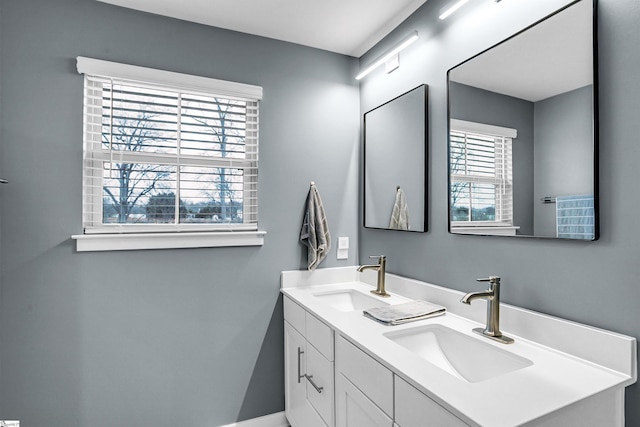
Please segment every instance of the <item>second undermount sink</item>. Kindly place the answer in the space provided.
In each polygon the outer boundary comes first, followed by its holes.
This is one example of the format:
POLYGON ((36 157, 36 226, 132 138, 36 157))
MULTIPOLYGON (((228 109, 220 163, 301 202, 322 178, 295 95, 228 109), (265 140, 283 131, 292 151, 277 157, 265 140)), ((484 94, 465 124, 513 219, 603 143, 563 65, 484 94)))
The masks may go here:
POLYGON ((351 311, 361 310, 389 305, 386 301, 383 301, 373 296, 354 290, 341 290, 316 293, 313 295, 337 310, 346 312, 351 311))
POLYGON ((442 325, 426 325, 397 331, 384 333, 384 336, 459 379, 472 383, 480 382, 511 372, 524 368, 533 364, 530 360, 501 349, 478 338, 466 335, 455 330, 442 325))

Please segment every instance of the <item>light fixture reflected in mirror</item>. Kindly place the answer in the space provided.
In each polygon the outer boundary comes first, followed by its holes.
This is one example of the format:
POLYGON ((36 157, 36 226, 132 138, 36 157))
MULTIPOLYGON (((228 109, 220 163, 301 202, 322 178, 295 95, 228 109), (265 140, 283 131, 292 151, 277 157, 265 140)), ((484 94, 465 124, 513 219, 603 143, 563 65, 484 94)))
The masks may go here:
POLYGON ((445 19, 454 13, 459 9, 465 4, 469 1, 467 0, 459 0, 454 3, 442 9, 441 13, 439 17, 440 21, 445 19))

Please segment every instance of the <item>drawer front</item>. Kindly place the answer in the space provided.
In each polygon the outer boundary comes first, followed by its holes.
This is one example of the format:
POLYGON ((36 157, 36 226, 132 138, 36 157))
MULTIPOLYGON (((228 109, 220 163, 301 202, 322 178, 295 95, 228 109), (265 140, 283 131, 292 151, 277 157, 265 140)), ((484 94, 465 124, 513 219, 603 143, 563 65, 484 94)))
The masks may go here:
POLYGON ((395 376, 395 420, 398 425, 402 427, 468 427, 468 425, 405 381, 395 376))
POLYGON ((312 346, 308 344, 306 352, 306 392, 307 398, 328 426, 334 426, 334 379, 333 362, 329 361, 312 346))
POLYGON ((392 372, 351 343, 342 337, 339 337, 336 344, 336 376, 341 373, 374 403, 386 413, 389 417, 393 417, 393 376, 392 372))
POLYGON ((305 335, 305 310, 291 299, 285 296, 284 299, 284 316, 285 320, 289 322, 297 331, 303 335, 305 335))
POLYGON ((308 312, 306 314, 306 331, 305 336, 308 342, 316 348, 327 360, 332 361, 334 360, 334 339, 333 330, 327 325, 308 312))

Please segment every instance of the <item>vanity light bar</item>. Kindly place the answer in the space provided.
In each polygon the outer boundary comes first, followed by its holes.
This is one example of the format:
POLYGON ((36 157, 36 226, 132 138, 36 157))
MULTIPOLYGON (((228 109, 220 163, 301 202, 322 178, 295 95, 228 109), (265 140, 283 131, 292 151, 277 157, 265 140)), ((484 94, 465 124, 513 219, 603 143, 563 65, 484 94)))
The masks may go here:
POLYGON ((460 8, 466 3, 469 1, 467 0, 459 0, 454 4, 444 10, 439 17, 440 20, 443 20, 455 12, 460 8))
POLYGON ((390 59, 399 53, 411 44, 418 39, 418 32, 414 31, 406 38, 399 44, 394 48, 382 56, 371 65, 364 70, 356 76, 356 79, 359 80, 366 76, 379 66, 386 63, 390 59))

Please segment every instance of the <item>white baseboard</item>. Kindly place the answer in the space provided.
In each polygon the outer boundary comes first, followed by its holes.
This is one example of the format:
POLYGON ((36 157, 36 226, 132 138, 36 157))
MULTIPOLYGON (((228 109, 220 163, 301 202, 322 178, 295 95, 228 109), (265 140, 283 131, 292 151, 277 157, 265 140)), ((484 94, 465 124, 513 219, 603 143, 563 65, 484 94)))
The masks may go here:
POLYGON ((280 412, 252 419, 226 425, 220 427, 290 427, 284 412, 280 412))

